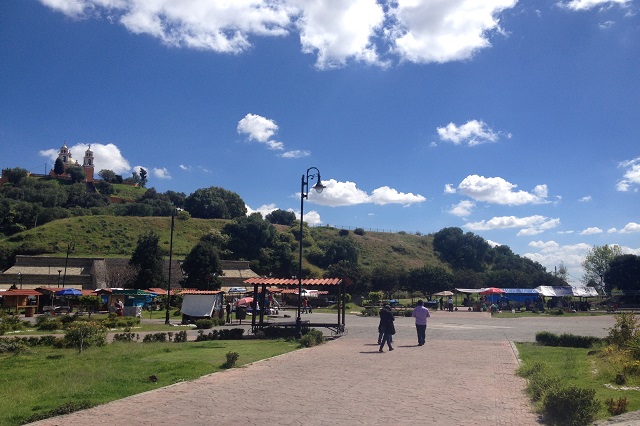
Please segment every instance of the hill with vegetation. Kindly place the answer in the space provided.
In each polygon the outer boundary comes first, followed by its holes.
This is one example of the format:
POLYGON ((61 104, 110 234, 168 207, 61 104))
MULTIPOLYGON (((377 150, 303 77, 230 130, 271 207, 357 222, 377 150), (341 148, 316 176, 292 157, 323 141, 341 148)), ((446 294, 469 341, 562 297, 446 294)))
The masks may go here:
MULTIPOLYGON (((76 182, 64 182, 53 178, 35 179, 22 169, 10 169, 7 174, 11 179, 0 187, 0 266, 3 270, 13 265, 16 255, 65 256, 69 243, 75 243, 75 257, 106 257, 131 258, 143 239, 156 242, 159 255, 168 256, 171 236, 171 214, 175 216, 172 253, 175 259, 185 259, 191 270, 187 278, 212 276, 217 270, 210 265, 220 259, 249 261, 252 269, 263 276, 284 277, 298 276, 299 224, 294 213, 277 210, 264 217, 257 213, 247 215, 246 205, 239 195, 219 187, 202 188, 189 195, 170 191, 159 193, 153 189, 100 181, 93 185, 76 182)), ((352 288, 357 291, 379 290, 389 292, 401 289, 428 293, 456 287, 527 287, 562 284, 561 280, 546 271, 540 264, 514 254, 507 246, 492 247, 483 238, 457 228, 445 228, 431 235, 373 232, 358 228, 353 231, 328 227, 309 227, 305 224, 303 247, 303 274, 304 278, 333 277, 349 278, 356 286, 352 288)))

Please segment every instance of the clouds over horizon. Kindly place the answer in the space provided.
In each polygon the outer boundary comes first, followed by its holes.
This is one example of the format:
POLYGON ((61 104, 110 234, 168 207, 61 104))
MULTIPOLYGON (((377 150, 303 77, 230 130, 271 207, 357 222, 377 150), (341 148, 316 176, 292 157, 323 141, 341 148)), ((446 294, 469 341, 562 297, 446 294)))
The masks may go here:
POLYGON ((536 185, 532 192, 520 191, 513 191, 518 185, 511 183, 500 177, 487 177, 476 175, 470 175, 463 179, 456 189, 450 184, 445 184, 445 193, 450 194, 459 193, 478 201, 494 204, 507 205, 545 204, 550 202, 547 200, 548 194, 547 184, 536 185))
POLYGON ((539 215, 532 216, 524 217, 509 216, 495 217, 487 221, 483 220, 476 222, 471 222, 464 225, 464 227, 473 231, 482 231, 500 229, 508 229, 521 228, 517 234, 518 236, 535 235, 542 233, 547 230, 553 229, 560 225, 560 218, 550 218, 539 215))
POLYGON ((316 55, 316 69, 330 69, 345 66, 350 61, 386 67, 392 62, 442 63, 469 59, 479 50, 491 47, 490 38, 497 34, 505 36, 506 32, 500 26, 500 14, 516 6, 517 0, 489 0, 479 3, 472 0, 450 0, 446 2, 433 2, 422 0, 379 3, 375 0, 355 0, 347 2, 338 2, 326 0, 262 0, 227 2, 160 0, 152 2, 140 0, 39 0, 42 4, 76 19, 103 19, 122 25, 133 34, 145 34, 158 39, 168 46, 211 51, 226 54, 241 54, 253 48, 252 38, 299 36, 301 53, 316 55))
POLYGON ((320 195, 314 191, 309 191, 309 201, 318 204, 332 207, 365 204, 385 205, 390 204, 400 204, 404 206, 409 206, 413 204, 425 202, 426 198, 422 195, 410 193, 403 193, 387 186, 384 186, 376 189, 370 194, 363 190, 358 188, 354 182, 339 182, 333 179, 321 181, 327 187, 320 195))

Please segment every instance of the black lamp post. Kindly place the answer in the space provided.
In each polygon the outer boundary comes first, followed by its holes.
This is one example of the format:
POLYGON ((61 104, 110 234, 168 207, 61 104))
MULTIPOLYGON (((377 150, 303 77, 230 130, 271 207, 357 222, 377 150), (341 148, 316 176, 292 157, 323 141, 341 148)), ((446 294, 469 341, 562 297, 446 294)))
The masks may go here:
POLYGON ((309 180, 316 178, 316 184, 312 187, 317 193, 321 193, 325 187, 321 182, 320 171, 315 167, 310 167, 306 172, 306 176, 302 174, 301 187, 301 196, 300 219, 299 251, 298 285, 298 299, 296 325, 296 334, 299 339, 302 334, 301 312, 302 296, 301 298, 302 286, 302 266, 303 236, 304 198, 308 199, 309 189, 309 180))
POLYGON ((170 326, 170 291, 171 287, 172 265, 172 253, 173 239, 174 229, 175 209, 172 209, 171 216, 170 239, 170 246, 168 275, 167 294, 166 307, 166 311, 165 324, 170 326))
POLYGON ((62 270, 60 269, 57 270, 59 275, 58 277, 57 286, 59 289, 61 282, 61 276, 62 270))
POLYGON ((18 280, 20 287, 21 290, 22 288, 22 277, 21 272, 18 272, 18 280))
POLYGON ((67 268, 70 253, 75 252, 75 243, 71 241, 68 245, 66 253, 66 257, 64 270, 64 274, 62 280, 62 286, 64 289, 65 285, 67 268))

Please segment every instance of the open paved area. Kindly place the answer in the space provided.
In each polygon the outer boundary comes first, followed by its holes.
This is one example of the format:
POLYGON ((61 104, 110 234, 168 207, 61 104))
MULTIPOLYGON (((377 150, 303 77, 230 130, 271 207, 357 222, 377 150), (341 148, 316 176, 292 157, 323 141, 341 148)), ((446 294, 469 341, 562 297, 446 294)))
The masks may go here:
MULTIPOLYGON (((611 316, 496 319, 485 313, 464 312, 434 312, 428 326, 426 346, 418 347, 412 318, 396 318, 395 351, 380 353, 376 344, 378 318, 347 317, 347 335, 317 347, 300 350, 240 368, 236 368, 127 398, 79 412, 35 423, 41 425, 209 425, 217 423, 245 425, 405 425, 419 423, 438 425, 540 425, 524 392, 525 381, 514 374, 519 362, 512 341, 533 341, 537 331, 565 332, 586 335, 605 336, 614 322, 611 316)), ((330 315, 314 313, 303 318, 325 322, 331 319, 330 315)))

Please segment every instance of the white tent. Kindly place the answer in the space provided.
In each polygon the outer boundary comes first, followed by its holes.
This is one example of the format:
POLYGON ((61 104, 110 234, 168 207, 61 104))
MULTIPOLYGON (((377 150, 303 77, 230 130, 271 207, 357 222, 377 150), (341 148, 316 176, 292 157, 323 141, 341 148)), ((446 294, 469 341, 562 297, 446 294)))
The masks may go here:
POLYGON ((535 288, 542 296, 549 297, 561 297, 565 296, 588 297, 595 297, 599 295, 596 289, 592 287, 584 287, 562 286, 540 286, 535 288))
POLYGON ((222 309, 222 292, 212 292, 208 294, 205 292, 198 294, 184 294, 181 312, 190 317, 212 317, 215 312, 222 309))

